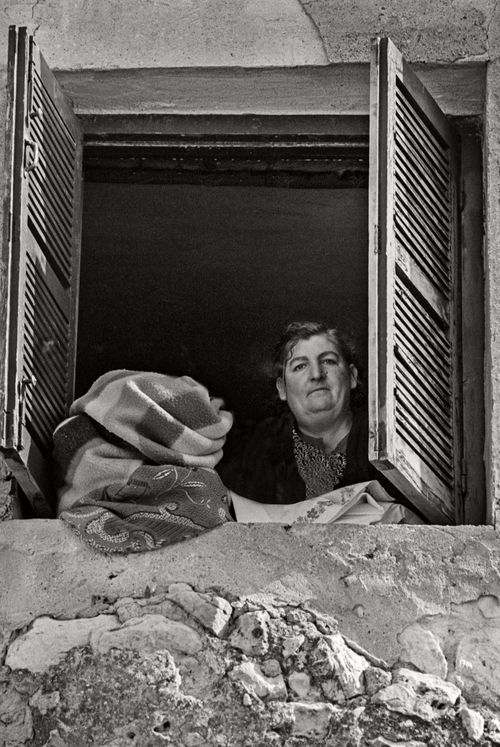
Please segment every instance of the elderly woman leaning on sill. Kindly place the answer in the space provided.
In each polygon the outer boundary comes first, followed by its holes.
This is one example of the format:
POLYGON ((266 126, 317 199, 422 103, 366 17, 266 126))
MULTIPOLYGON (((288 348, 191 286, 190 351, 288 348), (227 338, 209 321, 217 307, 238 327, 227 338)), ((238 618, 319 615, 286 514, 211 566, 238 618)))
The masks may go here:
POLYGON ((336 331, 320 324, 290 324, 276 351, 276 384, 279 395, 287 407, 284 415, 264 421, 249 432, 231 431, 233 415, 224 409, 222 400, 210 397, 208 389, 188 376, 175 377, 151 372, 117 370, 104 373, 70 408, 69 416, 54 432, 54 459, 59 516, 94 549, 104 552, 141 552, 188 539, 235 518, 239 521, 272 521, 289 524, 298 521, 369 523, 412 521, 413 515, 390 498, 377 481, 367 458, 367 427, 362 410, 358 408, 358 371, 348 345, 336 331))
POLYGON ((353 349, 346 337, 337 330, 319 322, 293 322, 286 327, 275 349, 273 373, 279 398, 286 406, 281 414, 267 419, 244 432, 235 428, 228 434, 223 456, 216 469, 230 493, 236 518, 241 521, 276 521, 313 520, 325 522, 382 523, 419 522, 412 511, 393 501, 377 481, 381 478, 367 459, 368 439, 367 418, 353 349), (292 509, 288 504, 301 504, 292 509))

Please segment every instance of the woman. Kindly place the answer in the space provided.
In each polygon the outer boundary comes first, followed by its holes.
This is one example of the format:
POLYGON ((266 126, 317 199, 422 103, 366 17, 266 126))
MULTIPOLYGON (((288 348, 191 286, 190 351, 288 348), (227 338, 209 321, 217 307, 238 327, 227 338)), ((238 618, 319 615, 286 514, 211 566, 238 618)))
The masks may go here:
POLYGON ((338 331, 320 322, 294 322, 287 326, 275 350, 273 373, 280 400, 288 406, 280 416, 267 419, 245 434, 236 430, 229 434, 222 460, 216 468, 226 486, 239 495, 263 503, 294 503, 326 493, 336 488, 377 478, 377 474, 367 459, 367 417, 362 405, 358 371, 352 347, 338 331))

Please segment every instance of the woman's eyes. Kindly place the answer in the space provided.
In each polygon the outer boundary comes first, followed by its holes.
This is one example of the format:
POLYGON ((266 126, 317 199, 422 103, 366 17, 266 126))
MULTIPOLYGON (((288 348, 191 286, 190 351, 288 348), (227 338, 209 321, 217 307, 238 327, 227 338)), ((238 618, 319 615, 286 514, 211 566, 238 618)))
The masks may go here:
MULTIPOLYGON (((333 366, 338 364, 338 359, 331 357, 332 358, 328 357, 321 359, 320 364, 323 365, 333 366)), ((296 363, 292 368, 292 372, 298 372, 304 369, 308 366, 307 362, 296 363)))

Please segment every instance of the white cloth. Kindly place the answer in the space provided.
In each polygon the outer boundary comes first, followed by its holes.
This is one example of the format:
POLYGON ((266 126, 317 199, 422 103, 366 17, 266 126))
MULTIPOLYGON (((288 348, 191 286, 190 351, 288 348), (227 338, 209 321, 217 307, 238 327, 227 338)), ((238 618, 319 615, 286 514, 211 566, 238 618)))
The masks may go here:
POLYGON ((420 523, 417 517, 410 511, 396 502, 384 489, 378 481, 369 481, 343 487, 317 497, 292 504, 264 504, 240 496, 230 491, 236 518, 239 523, 277 523, 289 525, 303 523, 346 523, 362 525, 379 524, 420 523))

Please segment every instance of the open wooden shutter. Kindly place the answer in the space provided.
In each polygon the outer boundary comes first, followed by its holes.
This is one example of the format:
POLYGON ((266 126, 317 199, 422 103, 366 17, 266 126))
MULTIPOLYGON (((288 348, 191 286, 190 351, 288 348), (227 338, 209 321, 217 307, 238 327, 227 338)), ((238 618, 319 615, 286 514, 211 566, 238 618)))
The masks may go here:
POLYGON ((434 523, 454 523, 460 482, 460 422, 458 410, 459 340, 458 300, 457 181, 457 147, 455 135, 444 115, 389 39, 378 39, 375 45, 371 79, 369 305, 369 339, 370 461, 434 523))
POLYGON ((0 319, 6 329, 6 346, 2 374, 1 406, 3 421, 1 446, 6 449, 18 479, 39 514, 48 512, 44 507, 50 487, 49 463, 53 429, 66 415, 73 396, 81 218, 81 183, 82 137, 79 125, 55 78, 25 28, 10 27, 9 43, 7 148, 6 165, 11 187, 2 252, 5 276, 1 279, 6 287, 0 319))

